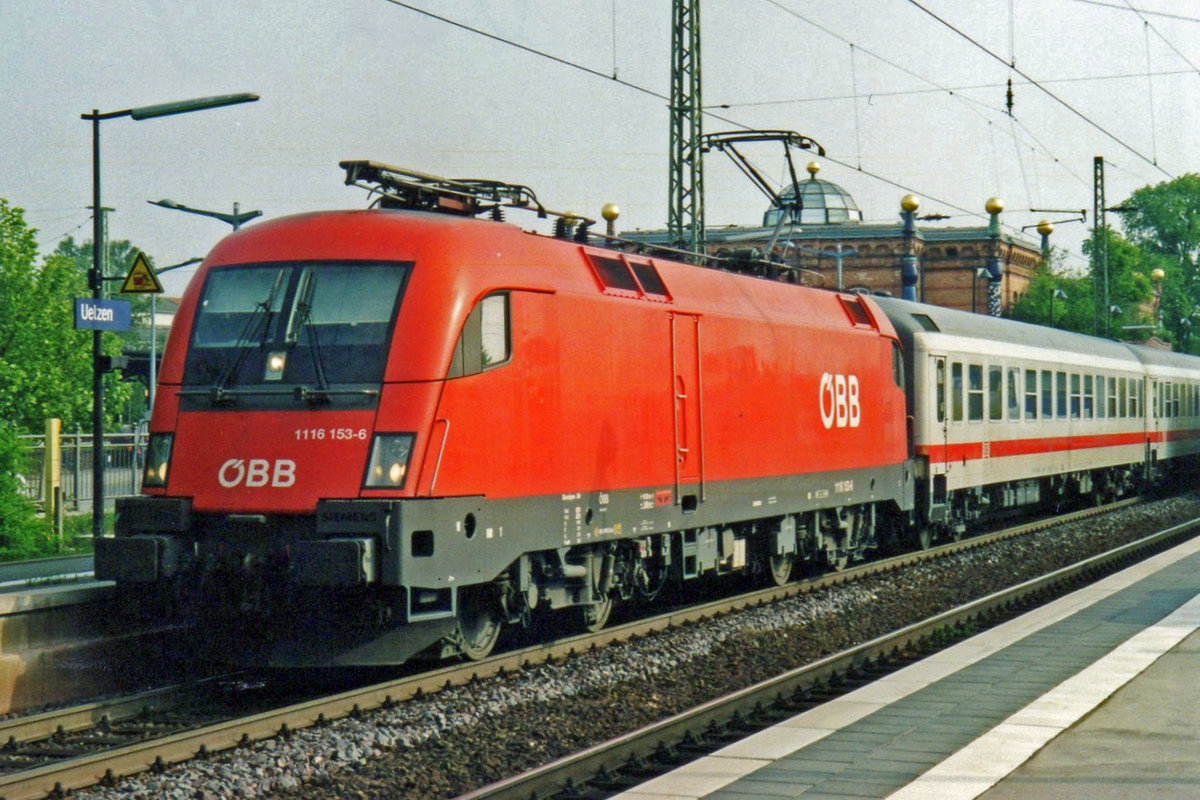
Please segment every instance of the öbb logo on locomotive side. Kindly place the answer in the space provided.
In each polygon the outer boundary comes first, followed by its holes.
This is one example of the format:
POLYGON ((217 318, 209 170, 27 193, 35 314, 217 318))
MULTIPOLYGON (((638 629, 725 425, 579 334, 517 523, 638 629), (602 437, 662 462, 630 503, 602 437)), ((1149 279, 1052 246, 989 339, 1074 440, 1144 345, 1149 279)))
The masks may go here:
POLYGON ((826 429, 851 427, 856 428, 860 425, 861 409, 859 398, 859 384, 857 376, 853 374, 834 374, 826 372, 822 375, 819 387, 819 403, 822 422, 826 429))
POLYGON ((286 488, 295 484, 295 462, 289 459, 278 459, 273 462, 263 459, 246 459, 231 458, 223 463, 218 472, 218 481, 223 488, 232 488, 242 485, 251 488, 257 488, 269 485, 274 488, 286 488))

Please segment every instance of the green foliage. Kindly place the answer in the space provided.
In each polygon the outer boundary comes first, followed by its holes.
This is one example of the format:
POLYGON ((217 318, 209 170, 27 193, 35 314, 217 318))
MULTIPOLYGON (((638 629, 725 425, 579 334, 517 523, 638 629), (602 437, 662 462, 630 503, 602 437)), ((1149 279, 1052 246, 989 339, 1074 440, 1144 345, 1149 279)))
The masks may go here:
POLYGON ((56 544, 47 525, 37 517, 34 503, 25 497, 20 481, 20 467, 24 458, 24 450, 11 424, 0 424, 0 561, 49 555, 55 552, 56 544))
POLYGON ((1163 270, 1161 313, 1163 326, 1179 350, 1195 353, 1200 352, 1200 175, 1189 173, 1172 180, 1136 190, 1122 205, 1121 217, 1131 242, 1149 258, 1143 263, 1142 273, 1148 277, 1156 266, 1163 270))
MULTIPOLYGON (((0 417, 27 431, 40 431, 47 417, 61 418, 65 427, 91 428, 92 331, 73 329, 74 298, 90 296, 85 273, 90 265, 90 245, 76 245, 69 237, 38 267, 35 231, 26 225, 22 211, 0 198, 0 417)), ((135 388, 115 374, 105 375, 106 424, 111 424, 124 409, 135 388)), ((123 348, 121 337, 107 331, 101 340, 104 354, 119 355, 123 348)))
MULTIPOLYGON (((1098 285, 1093 275, 1071 276, 1062 273, 1060 260, 1039 266, 1026 293, 1012 309, 1013 318, 1044 325, 1051 325, 1051 298, 1053 294, 1053 327, 1088 334, 1105 335, 1106 323, 1110 338, 1141 341, 1154 331, 1149 328, 1154 322, 1155 288, 1149 276, 1160 260, 1159 256, 1146 252, 1109 228, 1105 231, 1108 251, 1108 306, 1103 301, 1103 279, 1098 285), (1117 314, 1097 314, 1097 309, 1104 309, 1116 305, 1121 311, 1117 314)), ((1092 244, 1090 240, 1083 245, 1085 253, 1091 254, 1092 244)))

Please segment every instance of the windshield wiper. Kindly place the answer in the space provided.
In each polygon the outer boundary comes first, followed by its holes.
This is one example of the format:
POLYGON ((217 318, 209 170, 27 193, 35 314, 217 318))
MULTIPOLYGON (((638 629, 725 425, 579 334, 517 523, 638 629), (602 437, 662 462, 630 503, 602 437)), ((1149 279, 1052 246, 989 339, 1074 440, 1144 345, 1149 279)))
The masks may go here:
POLYGON ((249 346, 256 342, 260 348, 265 345, 265 337, 270 328, 272 313, 271 308, 282 284, 285 270, 279 269, 272 287, 266 299, 256 304, 234 345, 234 349, 238 351, 236 358, 225 367, 212 388, 213 404, 222 404, 229 401, 226 389, 230 380, 238 375, 250 352, 249 346))
POLYGON ((311 271, 306 271, 301 278, 301 286, 297 294, 297 300, 285 336, 285 342, 291 346, 295 346, 301 328, 305 329, 316 382, 317 388, 297 387, 296 393, 298 398, 310 403, 325 403, 330 401, 326 392, 329 384, 326 376, 318 333, 312 319, 312 297, 315 289, 316 277, 311 271))

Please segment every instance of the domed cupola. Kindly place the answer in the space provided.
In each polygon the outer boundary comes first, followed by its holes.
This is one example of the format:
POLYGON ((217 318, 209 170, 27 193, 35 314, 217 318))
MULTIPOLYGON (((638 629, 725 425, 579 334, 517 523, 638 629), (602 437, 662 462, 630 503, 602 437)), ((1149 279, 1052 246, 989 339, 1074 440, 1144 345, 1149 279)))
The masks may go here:
POLYGON ((764 226, 773 227, 778 224, 780 217, 786 210, 789 215, 788 222, 812 225, 862 223, 862 213, 850 194, 837 184, 816 178, 816 174, 821 167, 815 162, 811 162, 806 166, 811 178, 788 187, 780 193, 784 208, 773 207, 767 210, 764 216, 764 226))

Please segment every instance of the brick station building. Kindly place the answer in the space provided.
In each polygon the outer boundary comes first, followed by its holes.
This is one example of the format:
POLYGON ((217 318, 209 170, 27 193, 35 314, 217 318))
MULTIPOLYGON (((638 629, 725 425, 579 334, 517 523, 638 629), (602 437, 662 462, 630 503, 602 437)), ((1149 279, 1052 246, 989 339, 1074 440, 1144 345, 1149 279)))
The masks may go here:
MULTIPOLYGON (((986 314, 988 309, 988 280, 985 268, 993 247, 998 248, 1002 273, 1001 310, 1006 316, 1014 303, 1023 295, 1042 256, 1037 243, 1002 233, 993 242, 987 224, 969 227, 916 226, 910 243, 906 241, 903 218, 891 223, 864 223, 862 213, 849 193, 834 183, 817 178, 818 164, 808 164, 809 178, 781 193, 786 202, 791 200, 798 188, 802 200, 799 212, 773 208, 766 211, 762 227, 706 228, 707 251, 715 255, 754 249, 765 255, 774 237, 771 260, 802 268, 801 281, 809 285, 838 288, 838 254, 841 250, 841 289, 901 297, 901 264, 909 246, 916 257, 918 270, 917 299, 928 303, 986 314), (779 218, 786 213, 793 217, 779 224, 779 218)), ((624 235, 645 241, 665 241, 665 231, 624 235)))

